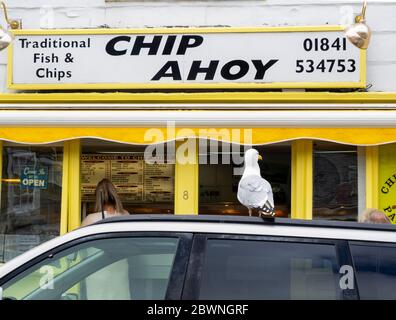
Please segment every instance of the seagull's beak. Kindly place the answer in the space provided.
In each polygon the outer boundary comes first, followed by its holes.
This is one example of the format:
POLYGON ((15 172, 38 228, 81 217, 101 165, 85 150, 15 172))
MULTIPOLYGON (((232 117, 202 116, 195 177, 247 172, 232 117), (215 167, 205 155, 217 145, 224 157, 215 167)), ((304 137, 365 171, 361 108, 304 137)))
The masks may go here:
POLYGON ((258 155, 258 160, 263 160, 262 156, 260 155, 258 155))

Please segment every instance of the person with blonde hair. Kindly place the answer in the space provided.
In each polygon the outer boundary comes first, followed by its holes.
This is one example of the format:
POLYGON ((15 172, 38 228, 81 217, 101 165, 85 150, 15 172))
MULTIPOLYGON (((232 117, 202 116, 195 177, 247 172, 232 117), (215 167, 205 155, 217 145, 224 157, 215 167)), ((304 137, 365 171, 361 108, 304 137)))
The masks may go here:
POLYGON ((391 222, 387 215, 382 211, 377 209, 371 208, 367 208, 359 218, 359 222, 365 223, 380 224, 384 223, 385 224, 391 224, 391 222))
POLYGON ((96 198, 95 207, 95 213, 89 214, 82 222, 81 226, 85 226, 96 222, 102 219, 102 209, 105 217, 106 218, 118 215, 130 214, 124 208, 115 187, 112 182, 108 179, 102 179, 98 184, 95 191, 95 200, 96 198))
MULTIPOLYGON (((129 267, 127 259, 122 259, 104 267, 87 277, 82 283, 85 289, 85 295, 88 300, 127 300, 131 299, 130 289, 124 285, 129 282, 129 267)), ((111 181, 107 179, 103 179, 98 184, 95 191, 95 196, 96 200, 95 207, 95 213, 89 214, 83 221, 81 226, 83 227, 101 220, 101 219, 110 217, 129 214, 123 207, 115 187, 111 181)), ((95 250, 90 253, 89 250, 85 253, 88 257, 91 254, 95 254, 95 250)))

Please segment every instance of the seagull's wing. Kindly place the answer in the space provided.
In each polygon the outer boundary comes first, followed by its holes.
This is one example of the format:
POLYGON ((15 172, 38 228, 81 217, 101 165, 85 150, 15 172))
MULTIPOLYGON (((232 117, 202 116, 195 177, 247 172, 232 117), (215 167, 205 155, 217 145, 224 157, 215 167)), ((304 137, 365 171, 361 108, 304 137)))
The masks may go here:
POLYGON ((264 209, 267 205, 271 211, 274 208, 273 195, 271 186, 268 181, 259 176, 251 175, 242 178, 239 184, 238 189, 237 197, 240 202, 247 207, 252 208, 264 209))

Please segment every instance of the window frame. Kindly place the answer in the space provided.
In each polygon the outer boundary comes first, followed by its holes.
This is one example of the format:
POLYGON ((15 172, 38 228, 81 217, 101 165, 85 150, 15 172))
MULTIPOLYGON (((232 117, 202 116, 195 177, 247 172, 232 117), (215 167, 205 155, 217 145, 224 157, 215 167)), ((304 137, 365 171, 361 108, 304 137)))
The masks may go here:
MULTIPOLYGON (((335 249, 336 259, 339 266, 346 265, 350 265, 354 268, 352 262, 347 240, 312 238, 307 238, 288 236, 254 235, 232 234, 212 234, 200 233, 194 235, 191 251, 182 298, 184 300, 199 300, 200 287, 202 282, 202 278, 208 240, 237 240, 258 241, 298 243, 333 245, 335 249)), ((341 300, 358 300, 359 298, 357 286, 353 286, 355 288, 342 290, 341 296, 341 300)))
POLYGON ((42 262, 48 258, 76 246, 93 241, 110 239, 125 238, 177 238, 179 240, 174 259, 164 300, 174 300, 181 299, 182 291, 192 244, 193 234, 186 232, 174 232, 130 231, 125 232, 111 232, 104 234, 94 234, 76 239, 53 248, 37 256, 9 273, 0 280, 0 287, 20 274, 29 269, 42 262))

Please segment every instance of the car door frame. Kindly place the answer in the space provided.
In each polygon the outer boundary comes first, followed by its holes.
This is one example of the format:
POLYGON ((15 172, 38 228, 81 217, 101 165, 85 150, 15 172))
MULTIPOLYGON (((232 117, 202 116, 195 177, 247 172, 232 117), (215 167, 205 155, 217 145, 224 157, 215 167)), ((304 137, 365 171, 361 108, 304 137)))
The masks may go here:
MULTIPOLYGON (((339 266, 348 265, 354 268, 351 257, 347 240, 317 238, 289 236, 253 235, 233 234, 200 233, 194 235, 188 267, 186 277, 185 285, 183 289, 182 298, 184 300, 199 300, 199 293, 206 253, 208 240, 212 239, 233 240, 248 240, 281 242, 323 244, 334 245, 336 253, 336 258, 339 266)), ((342 296, 341 300, 358 300, 359 296, 357 286, 354 286, 353 289, 348 289, 342 290, 342 296)), ((354 283, 356 283, 355 272, 354 275, 354 283)), ((340 274, 340 279, 342 275, 340 274)))
POLYGON ((0 280, 0 287, 15 277, 34 266, 51 257, 75 246, 93 241, 108 239, 124 238, 128 237, 141 238, 145 237, 150 238, 178 238, 179 240, 171 271, 165 296, 165 300, 180 300, 182 294, 183 286, 188 264, 193 238, 193 233, 187 232, 172 232, 166 231, 162 232, 152 231, 124 231, 120 232, 111 232, 104 234, 93 234, 69 241, 40 254, 26 263, 10 272, 1 279, 0 280))

